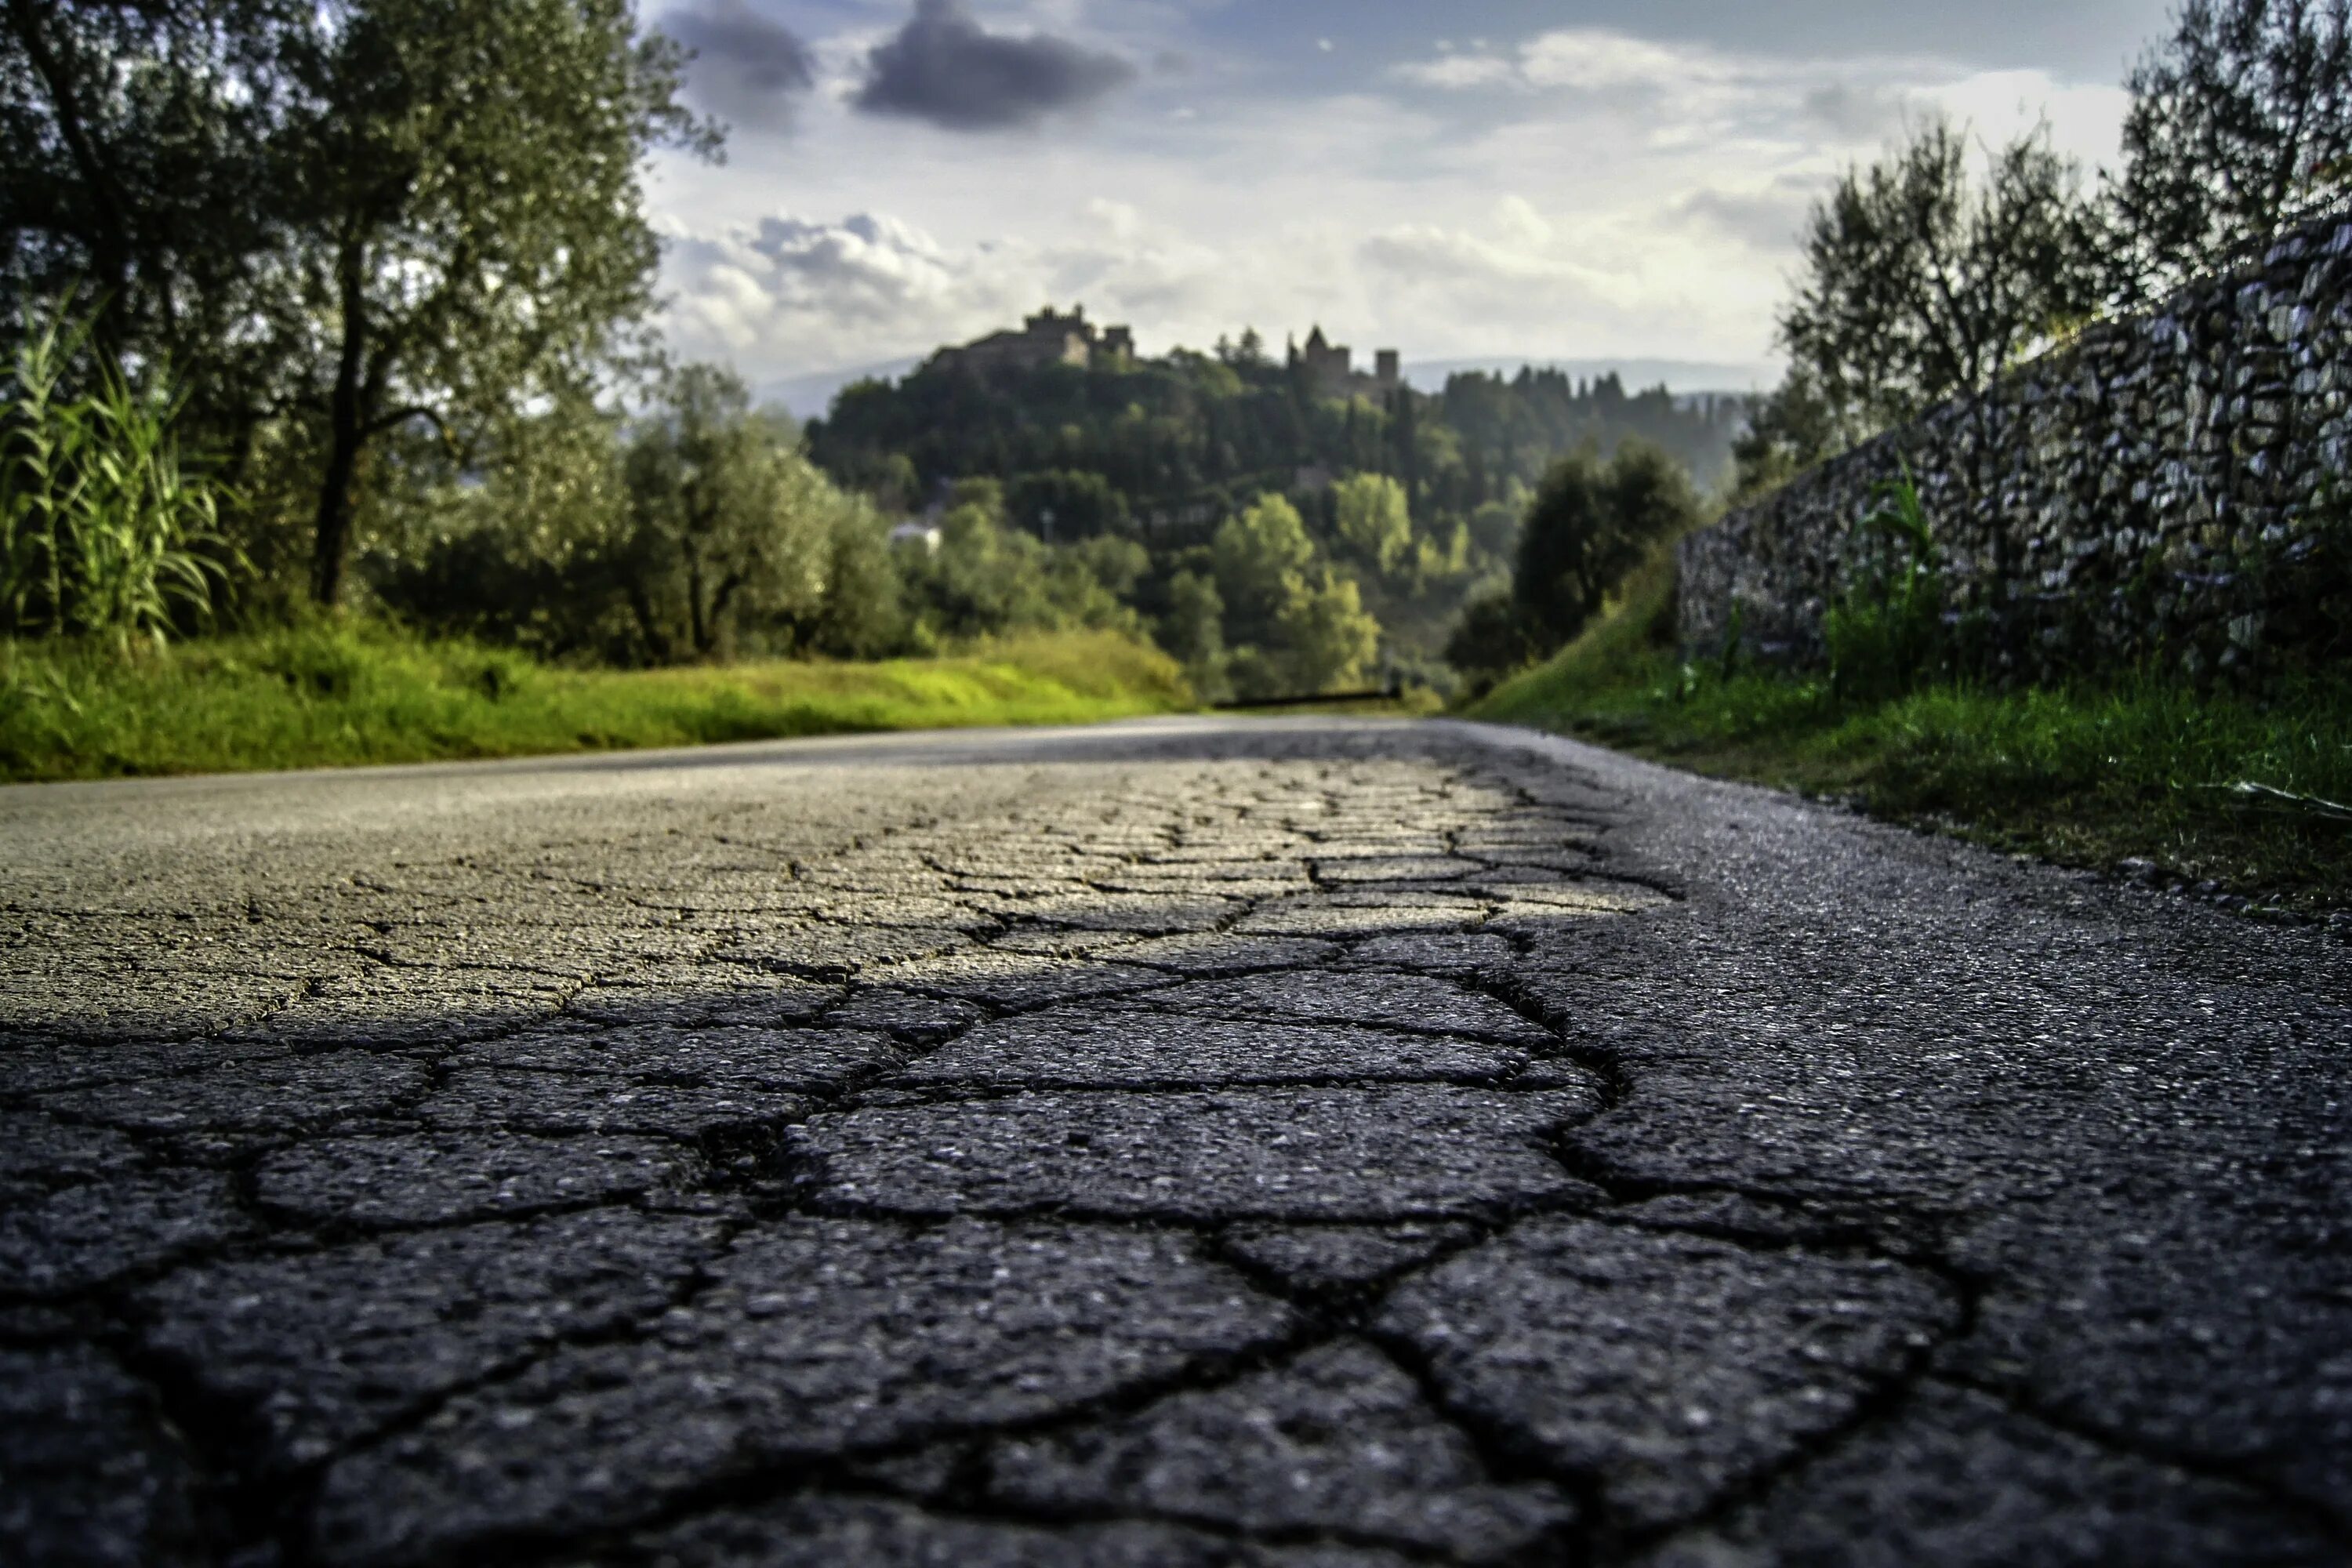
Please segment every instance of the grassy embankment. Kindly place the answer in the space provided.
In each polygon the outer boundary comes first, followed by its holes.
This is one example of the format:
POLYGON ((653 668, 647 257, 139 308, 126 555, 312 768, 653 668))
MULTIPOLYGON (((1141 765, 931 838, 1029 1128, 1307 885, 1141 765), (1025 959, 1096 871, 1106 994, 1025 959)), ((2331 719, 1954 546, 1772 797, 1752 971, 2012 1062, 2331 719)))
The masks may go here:
POLYGON ((1469 710, 1473 716, 1559 731, 1706 773, 1850 800, 1874 814, 2069 864, 2107 867, 2144 859, 2148 879, 2218 885, 2205 890, 2308 911, 2352 908, 2352 816, 2321 803, 2352 801, 2352 681, 2308 679, 2261 699, 2197 692, 2179 683, 2142 678, 2067 689, 1999 691, 1941 684, 1883 703, 1838 702, 1822 680, 1786 673, 1685 666, 1672 646, 1672 559, 1661 555, 1631 581, 1609 614, 1559 656, 1500 686, 1469 710))
POLYGON ((629 748, 928 727, 1076 722, 1192 709, 1196 704, 1177 667, 1158 652, 1106 632, 1014 637, 946 658, 861 664, 780 661, 643 671, 568 670, 472 644, 420 642, 377 628, 345 626, 203 640, 121 656, 104 648, 0 641, 0 779, 25 780, 360 764, 629 748))

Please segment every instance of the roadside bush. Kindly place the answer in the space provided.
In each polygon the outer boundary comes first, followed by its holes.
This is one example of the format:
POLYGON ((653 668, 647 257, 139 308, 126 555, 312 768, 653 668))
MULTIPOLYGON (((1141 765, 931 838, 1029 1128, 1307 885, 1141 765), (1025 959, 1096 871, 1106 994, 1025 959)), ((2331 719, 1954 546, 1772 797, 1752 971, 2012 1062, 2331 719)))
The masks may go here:
POLYGON ((1662 449, 1629 440, 1605 463, 1589 449, 1562 459, 1547 474, 1529 508, 1519 542, 1512 588, 1520 621, 1541 652, 1548 653, 1572 640, 1656 542, 1680 536, 1698 521, 1698 501, 1685 472, 1662 449))
POLYGON ((1940 552, 1906 466, 1901 478, 1879 486, 1879 504, 1855 526, 1855 573, 1848 591, 1825 611, 1823 627, 1832 694, 1842 700, 1881 701, 1908 694, 1946 664, 1940 552))
POLYGON ((1523 621, 1508 585, 1496 585, 1467 600, 1443 651, 1446 662, 1464 678, 1473 697, 1482 695, 1505 678, 1536 660, 1542 652, 1523 621))

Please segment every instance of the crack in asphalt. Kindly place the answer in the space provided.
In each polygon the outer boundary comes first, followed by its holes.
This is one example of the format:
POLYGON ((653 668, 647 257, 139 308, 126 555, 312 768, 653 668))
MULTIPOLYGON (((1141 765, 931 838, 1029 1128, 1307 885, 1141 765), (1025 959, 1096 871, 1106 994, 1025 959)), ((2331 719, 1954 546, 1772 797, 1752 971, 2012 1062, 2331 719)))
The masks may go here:
POLYGON ((1456 728, 1307 721, 959 744, 981 768, 781 760, 615 788, 488 773, 465 809, 400 820, 397 774, 353 785, 396 819, 356 822, 326 779, 215 847, 134 820, 50 814, 0 939, 36 962, 0 1025, 0 1466, 40 1479, 41 1504, 0 1513, 0 1554, 63 1563, 485 1563, 800 1561, 1656 1564, 1822 1561, 1893 1538, 1919 1561, 2339 1561, 2352 1546, 2351 1267, 2342 1168, 2311 1164, 2251 1217, 2199 1173, 2276 1163, 2265 1124, 2315 1151, 2347 1122, 2341 975, 2280 988, 2295 931, 2162 926, 2189 918, 1751 792, 1456 728), (2212 980, 2176 969, 2198 943, 2308 1076, 2299 1095, 2220 1065, 2179 1080, 2253 1130, 2165 1115, 2133 1080, 2215 1058, 2212 980), (474 1281, 360 1250, 430 1246, 512 1252, 474 1281), (264 1005, 237 990, 281 959, 312 969, 264 1005), (46 1088, 38 1068, 59 1052, 125 1058, 46 1088), (50 1476, 44 1450, 109 1456, 50 1476))

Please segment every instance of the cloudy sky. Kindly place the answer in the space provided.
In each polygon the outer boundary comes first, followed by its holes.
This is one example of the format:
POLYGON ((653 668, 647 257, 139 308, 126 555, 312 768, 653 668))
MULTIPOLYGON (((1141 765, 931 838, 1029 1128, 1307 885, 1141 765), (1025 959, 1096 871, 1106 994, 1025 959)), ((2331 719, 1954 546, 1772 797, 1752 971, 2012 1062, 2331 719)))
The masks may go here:
POLYGON ((1048 301, 1132 324, 1147 353, 1256 324, 1276 343, 1316 322, 1360 351, 1394 344, 1412 361, 1488 356, 1675 358, 1770 372, 1770 328, 1807 201, 1839 167, 1878 152, 1911 116, 1944 109, 2000 137, 2046 113, 2060 143, 2091 165, 2112 160, 2125 66, 2163 27, 2168 0, 1989 0, 1928 8, 1899 0, 671 0, 655 22, 696 50, 689 95, 731 128, 722 167, 665 157, 656 170, 652 205, 667 235, 670 335, 682 353, 729 360, 761 385, 900 359, 990 330, 1048 301))

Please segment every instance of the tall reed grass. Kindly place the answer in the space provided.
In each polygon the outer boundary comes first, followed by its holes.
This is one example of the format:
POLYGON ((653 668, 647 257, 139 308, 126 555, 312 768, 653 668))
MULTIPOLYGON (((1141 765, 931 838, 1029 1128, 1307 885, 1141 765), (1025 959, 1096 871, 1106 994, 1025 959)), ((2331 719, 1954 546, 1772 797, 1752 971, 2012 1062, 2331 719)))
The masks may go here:
POLYGON ((166 366, 152 366, 140 386, 91 350, 89 320, 75 317, 70 296, 26 310, 0 395, 0 636, 97 637, 124 648, 136 637, 161 642, 172 631, 209 619, 215 592, 236 557, 219 531, 217 487, 195 466, 184 460, 173 427, 183 404, 166 366))

